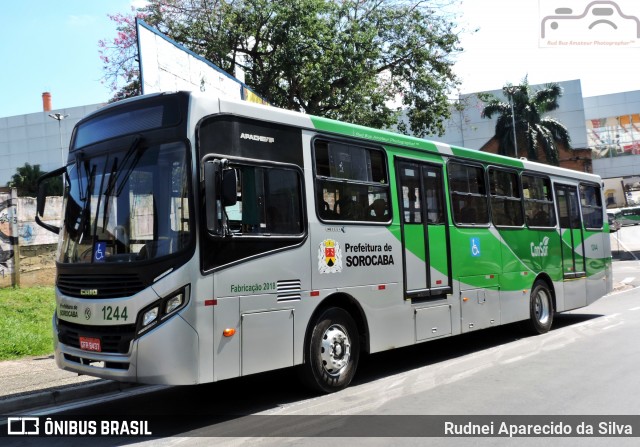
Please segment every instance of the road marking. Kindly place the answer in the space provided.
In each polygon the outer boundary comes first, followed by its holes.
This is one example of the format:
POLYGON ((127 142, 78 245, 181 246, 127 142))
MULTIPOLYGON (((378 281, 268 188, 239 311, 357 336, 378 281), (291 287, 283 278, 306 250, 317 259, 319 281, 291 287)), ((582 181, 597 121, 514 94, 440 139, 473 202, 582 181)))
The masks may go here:
POLYGON ((640 307, 637 307, 629 309, 631 311, 635 311, 640 310, 640 307))
POLYGON ((607 330, 624 324, 624 322, 618 322, 618 323, 604 327, 600 330, 607 330))
POLYGON ((636 256, 634 252, 635 251, 630 250, 625 244, 621 242, 617 235, 614 236, 620 246, 627 252, 631 254, 633 258, 637 261, 639 260, 636 256))

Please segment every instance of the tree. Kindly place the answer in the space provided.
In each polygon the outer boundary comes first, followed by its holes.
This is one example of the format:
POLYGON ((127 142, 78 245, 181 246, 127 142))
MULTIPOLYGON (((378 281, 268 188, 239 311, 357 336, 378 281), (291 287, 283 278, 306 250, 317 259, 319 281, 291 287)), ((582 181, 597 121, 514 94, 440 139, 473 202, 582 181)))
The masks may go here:
MULTIPOLYGON (((7 183, 7 186, 16 188, 19 196, 36 196, 38 192, 37 183, 38 178, 47 173, 40 170, 40 165, 30 165, 29 163, 25 163, 25 165, 16 169, 16 173, 12 176, 12 180, 7 183)), ((57 178, 53 178, 46 181, 45 184, 47 195, 51 196, 62 195, 62 182, 57 178)))
MULTIPOLYGON (((151 0, 146 7, 135 10, 135 14, 174 40, 230 73, 239 65, 244 71, 247 85, 275 106, 380 128, 398 125, 402 107, 407 109, 409 127, 400 122, 399 130, 421 136, 444 132, 443 122, 449 115, 448 92, 459 83, 452 70, 451 54, 460 50, 458 37, 451 19, 442 6, 433 7, 434 2, 397 0, 285 0, 276 2, 269 0, 151 0)), ((118 36, 111 41, 99 42, 105 77, 120 98, 139 93, 139 76, 136 63, 135 25, 133 16, 116 15, 111 18, 117 23, 118 36), (120 80, 126 83, 125 90, 120 89, 120 80)))
POLYGON ((478 95, 481 100, 486 103, 482 112, 482 116, 490 119, 497 115, 495 130, 495 136, 498 140, 500 154, 509 156, 524 155, 520 152, 516 154, 515 149, 526 148, 527 159, 538 160, 540 148, 549 164, 559 165, 558 142, 568 149, 572 148, 568 129, 560 122, 550 117, 542 117, 546 113, 558 109, 558 99, 562 94, 562 88, 556 83, 547 84, 542 88, 532 92, 526 76, 519 85, 506 84, 502 90, 508 100, 507 104, 491 94, 482 94, 478 95), (516 138, 514 142, 514 121, 516 138))

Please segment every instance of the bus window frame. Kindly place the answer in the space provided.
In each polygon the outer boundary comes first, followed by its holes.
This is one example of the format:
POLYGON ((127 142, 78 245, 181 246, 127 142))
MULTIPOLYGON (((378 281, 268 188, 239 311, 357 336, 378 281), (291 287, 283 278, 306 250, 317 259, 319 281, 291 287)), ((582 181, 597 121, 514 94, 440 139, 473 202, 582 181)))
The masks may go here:
MULTIPOLYGON (((586 221, 584 212, 585 206, 582 202, 582 186, 596 188, 598 194, 593 197, 599 197, 600 203, 599 209, 601 214, 603 214, 605 209, 603 202, 603 195, 602 187, 596 183, 581 181, 580 180, 578 189, 580 196, 580 207, 582 223, 584 229, 591 231, 604 231, 604 217, 605 216, 601 215, 601 223, 600 227, 594 227, 588 226, 586 221)), ((589 205, 586 205, 586 207, 593 209, 599 208, 597 207, 593 207, 589 205)))
MULTIPOLYGON (((237 240, 262 238, 269 239, 304 240, 307 236, 308 232, 308 218, 306 210, 306 192, 304 172, 298 165, 294 164, 258 159, 246 158, 211 153, 206 155, 201 161, 202 164, 215 159, 227 159, 229 163, 229 167, 235 169, 240 166, 270 169, 284 169, 294 171, 298 175, 299 183, 300 216, 302 225, 302 232, 297 234, 275 233, 263 232, 265 233, 233 232, 230 235, 237 240)), ((227 236, 214 234, 209 231, 206 231, 208 238, 216 238, 223 239, 227 236)), ((203 197, 207 195, 203 192, 203 197)))
POLYGON ((555 189, 552 181, 550 177, 545 175, 541 175, 532 171, 522 171, 520 174, 520 182, 522 190, 522 196, 525 227, 532 228, 538 230, 552 230, 558 228, 559 222, 556 199, 555 196, 555 189), (550 226, 546 225, 530 225, 527 220, 526 210, 527 212, 526 203, 528 201, 538 203, 550 204, 552 212, 554 213, 554 225, 550 226), (548 181, 548 187, 550 192, 551 200, 547 201, 538 199, 528 199, 524 197, 524 183, 523 176, 533 177, 542 179, 548 181))
POLYGON ((520 229, 525 227, 525 221, 524 202, 522 184, 521 178, 517 170, 508 168, 498 165, 491 165, 487 167, 486 174, 488 185, 488 192, 490 211, 490 220, 493 225, 498 228, 507 228, 520 229), (517 199, 520 205, 519 208, 520 208, 522 223, 521 225, 513 225, 497 224, 494 219, 494 215, 493 198, 496 198, 508 200, 515 203, 517 199), (515 175, 516 187, 519 197, 503 195, 494 195, 491 190, 491 171, 494 170, 510 174, 515 175))
MULTIPOLYGON (((343 225, 366 225, 387 226, 391 224, 393 216, 392 193, 390 185, 389 158, 389 154, 382 146, 378 146, 360 141, 318 134, 313 137, 310 143, 313 172, 314 202, 314 207, 316 216, 320 222, 330 225, 338 224, 343 225), (371 187, 384 189, 387 195, 386 206, 387 220, 381 220, 361 219, 355 220, 329 219, 322 215, 320 208, 321 203, 318 199, 319 195, 324 193, 320 188, 320 182, 331 184, 338 184, 365 187, 371 187), (379 183, 327 176, 318 175, 316 149, 318 142, 324 142, 328 145, 332 144, 340 144, 357 147, 362 149, 381 153, 384 164, 383 170, 386 183, 379 183)), ((329 205, 323 198, 323 208, 329 205)), ((372 204, 369 204, 369 207, 365 209, 365 213, 369 210, 372 204)), ((336 203, 334 201, 334 208, 331 212, 335 212, 336 203)))
POLYGON ((480 163, 463 159, 454 158, 448 160, 446 163, 446 185, 449 195, 451 220, 456 227, 471 228, 489 228, 491 225, 491 216, 489 200, 489 187, 486 166, 480 163), (456 164, 468 167, 479 168, 482 170, 484 187, 485 191, 484 197, 487 219, 487 223, 462 223, 456 221, 456 214, 454 208, 454 194, 458 194, 461 196, 483 197, 481 194, 465 193, 458 193, 453 189, 450 175, 451 171, 450 167, 452 164, 456 164))

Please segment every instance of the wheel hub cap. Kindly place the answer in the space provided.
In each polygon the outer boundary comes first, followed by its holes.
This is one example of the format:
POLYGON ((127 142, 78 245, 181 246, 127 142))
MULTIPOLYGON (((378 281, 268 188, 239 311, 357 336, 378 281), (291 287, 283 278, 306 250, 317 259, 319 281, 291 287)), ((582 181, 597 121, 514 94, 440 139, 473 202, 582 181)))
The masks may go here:
POLYGON ((332 325, 327 329, 323 335, 321 349, 321 358, 324 370, 331 375, 338 375, 348 364, 350 357, 351 342, 346 330, 341 325, 332 325))

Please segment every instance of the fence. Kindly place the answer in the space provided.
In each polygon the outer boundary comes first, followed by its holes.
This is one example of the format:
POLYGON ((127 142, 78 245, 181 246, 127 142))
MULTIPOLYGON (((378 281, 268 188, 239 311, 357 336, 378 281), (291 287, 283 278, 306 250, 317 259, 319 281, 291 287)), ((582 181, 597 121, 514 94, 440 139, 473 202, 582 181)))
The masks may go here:
MULTIPOLYGON (((36 205, 36 199, 29 197, 17 197, 15 189, 8 190, 4 187, 0 194, 0 288, 16 286, 53 285, 55 281, 55 258, 58 241, 57 235, 46 230, 35 223, 36 205)), ((61 222, 62 197, 49 197, 45 208, 46 213, 43 217, 44 221, 57 225, 61 222)))

